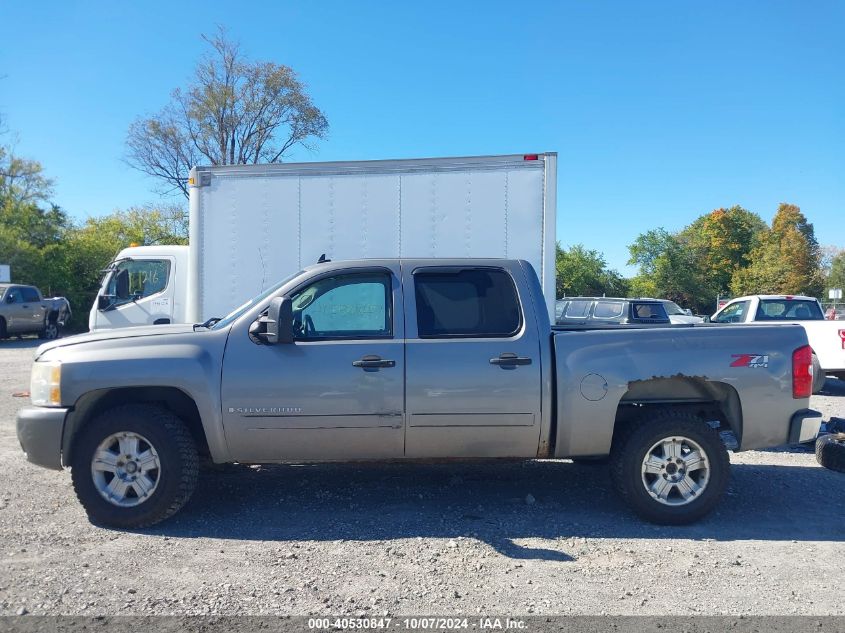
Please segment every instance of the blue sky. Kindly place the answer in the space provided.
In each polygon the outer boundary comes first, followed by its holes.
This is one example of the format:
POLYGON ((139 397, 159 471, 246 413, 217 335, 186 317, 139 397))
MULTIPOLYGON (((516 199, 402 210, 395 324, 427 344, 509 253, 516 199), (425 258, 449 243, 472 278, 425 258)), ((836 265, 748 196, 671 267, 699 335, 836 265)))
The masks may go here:
POLYGON ((314 152, 296 151, 291 160, 339 160, 559 151, 558 239, 565 245, 580 243, 603 252, 610 264, 626 273, 627 246, 639 233, 658 226, 678 230, 711 208, 740 204, 770 219, 781 200, 799 204, 814 225, 820 242, 845 247, 845 2, 734 2, 340 2, 8 2, 0 3, 0 110, 17 138, 18 153, 40 160, 57 183, 55 201, 78 219, 156 200, 152 181, 123 164, 125 132, 131 120, 164 106, 172 89, 185 84, 204 45, 199 36, 225 24, 250 57, 285 63, 296 70, 331 123, 330 137, 314 152))

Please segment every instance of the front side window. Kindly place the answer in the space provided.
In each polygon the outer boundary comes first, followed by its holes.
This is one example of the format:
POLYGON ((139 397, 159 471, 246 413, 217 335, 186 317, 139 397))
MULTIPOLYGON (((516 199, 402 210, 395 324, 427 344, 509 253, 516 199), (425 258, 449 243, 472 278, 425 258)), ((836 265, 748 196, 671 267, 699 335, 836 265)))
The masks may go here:
POLYGON ((728 305, 711 321, 717 323, 736 323, 743 322, 749 305, 749 301, 741 301, 728 305))
POLYGON ((19 304, 23 303, 23 297, 20 288, 15 287, 10 289, 5 300, 9 303, 19 304))
POLYGON ((661 319, 666 320, 668 317, 665 310, 661 304, 657 303, 640 303, 634 302, 632 305, 633 316, 637 319, 661 319))
POLYGON ((169 260, 126 260, 117 264, 109 281, 106 294, 110 295, 116 303, 123 303, 129 301, 135 301, 162 292, 167 286, 171 265, 169 260))
POLYGON ((426 272, 424 268, 414 273, 418 333, 421 338, 458 337, 510 337, 517 333, 521 324, 521 317, 519 301, 515 286, 509 274, 499 269, 456 269, 452 272, 439 270, 426 272))
POLYGON ((355 273, 322 278, 309 285, 292 296, 294 332, 295 338, 301 340, 349 338, 379 338, 392 336, 391 292, 390 277, 388 273, 355 273))

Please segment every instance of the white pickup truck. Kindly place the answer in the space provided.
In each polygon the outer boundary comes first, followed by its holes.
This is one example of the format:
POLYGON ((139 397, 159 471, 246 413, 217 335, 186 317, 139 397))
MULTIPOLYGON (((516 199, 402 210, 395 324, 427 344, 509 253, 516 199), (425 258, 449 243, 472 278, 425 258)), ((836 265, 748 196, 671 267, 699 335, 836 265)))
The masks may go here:
POLYGON ((711 317, 712 323, 754 324, 794 323, 803 327, 807 334, 808 340, 821 369, 817 374, 814 392, 823 387, 825 375, 832 375, 845 381, 845 322, 825 320, 823 311, 817 299, 812 297, 795 295, 751 295, 733 299, 711 317))

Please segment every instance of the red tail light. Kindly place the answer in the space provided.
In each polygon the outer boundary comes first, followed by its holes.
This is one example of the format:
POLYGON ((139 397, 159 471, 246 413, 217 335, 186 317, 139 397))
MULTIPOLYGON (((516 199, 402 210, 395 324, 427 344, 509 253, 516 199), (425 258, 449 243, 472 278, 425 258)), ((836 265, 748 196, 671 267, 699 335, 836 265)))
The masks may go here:
POLYGON ((794 399, 807 398, 811 396, 813 381, 812 349, 808 346, 804 346, 794 351, 792 357, 792 387, 794 399))
POLYGON ((539 160, 539 158, 538 154, 527 154, 523 156, 524 161, 535 161, 539 160))

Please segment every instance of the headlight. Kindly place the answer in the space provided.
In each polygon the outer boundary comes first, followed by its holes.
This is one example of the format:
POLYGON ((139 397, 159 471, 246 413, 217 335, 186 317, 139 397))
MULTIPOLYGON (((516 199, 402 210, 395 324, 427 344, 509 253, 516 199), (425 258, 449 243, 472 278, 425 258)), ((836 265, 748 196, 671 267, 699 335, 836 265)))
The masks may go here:
POLYGON ((32 404, 39 406, 61 406, 61 391, 60 387, 61 377, 61 365, 59 361, 46 361, 42 362, 35 362, 32 367, 30 391, 32 404))

